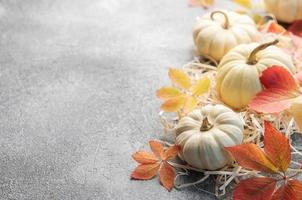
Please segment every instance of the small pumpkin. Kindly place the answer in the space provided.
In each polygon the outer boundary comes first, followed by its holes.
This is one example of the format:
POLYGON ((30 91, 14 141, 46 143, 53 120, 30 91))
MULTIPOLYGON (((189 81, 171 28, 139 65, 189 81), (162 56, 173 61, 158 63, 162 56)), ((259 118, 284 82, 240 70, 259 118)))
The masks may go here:
POLYGON ((202 169, 215 170, 221 168, 230 163, 231 159, 228 154, 223 148, 226 147, 241 144, 243 140, 243 119, 241 119, 239 115, 226 106, 220 105, 208 105, 200 109, 196 109, 180 120, 176 128, 176 143, 180 145, 182 150, 179 156, 190 165, 197 168, 202 169))
POLYGON ((275 15, 275 17, 279 20, 283 22, 290 23, 295 22, 293 21, 302 19, 302 0, 265 0, 265 4, 267 11, 275 15))
POLYGON ((208 56, 218 61, 231 49, 239 44, 254 42, 258 40, 260 36, 260 34, 257 29, 254 22, 251 18, 246 15, 241 15, 237 13, 233 12, 221 11, 215 11, 205 15, 199 19, 193 29, 193 36, 194 42, 200 55, 208 56))
POLYGON ((243 44, 238 46, 233 49, 223 58, 218 66, 218 72, 216 78, 217 90, 221 100, 226 104, 234 109, 240 109, 246 107, 250 101, 256 94, 262 90, 262 86, 259 79, 262 71, 274 65, 278 65, 284 67, 293 73, 297 70, 296 69, 290 56, 274 45, 278 43, 278 40, 263 44, 251 43, 253 44, 243 44))

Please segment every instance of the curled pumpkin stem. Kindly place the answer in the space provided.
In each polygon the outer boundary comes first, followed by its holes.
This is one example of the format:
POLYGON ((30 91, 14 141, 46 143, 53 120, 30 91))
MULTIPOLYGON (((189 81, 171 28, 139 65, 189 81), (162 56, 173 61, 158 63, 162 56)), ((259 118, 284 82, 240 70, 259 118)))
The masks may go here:
POLYGON ((225 29, 228 29, 230 25, 229 19, 226 13, 222 11, 213 11, 210 16, 213 21, 214 21, 214 15, 218 14, 222 14, 224 16, 225 20, 225 22, 223 26, 225 29))
POLYGON ((263 50, 269 47, 270 46, 277 44, 280 41, 277 39, 271 42, 265 43, 260 45, 253 50, 249 56, 247 62, 247 64, 252 65, 256 64, 257 62, 256 56, 258 52, 263 50))

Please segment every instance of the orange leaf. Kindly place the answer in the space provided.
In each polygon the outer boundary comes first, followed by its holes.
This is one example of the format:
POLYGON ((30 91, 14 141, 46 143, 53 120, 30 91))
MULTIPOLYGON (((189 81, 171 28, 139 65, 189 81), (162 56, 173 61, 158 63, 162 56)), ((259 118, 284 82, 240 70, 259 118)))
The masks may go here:
POLYGON ((162 159, 164 160, 168 160, 174 158, 178 154, 180 150, 180 146, 176 145, 169 147, 163 154, 163 155, 162 159))
POLYGON ((299 181, 294 179, 295 180, 291 180, 287 181, 287 183, 279 188, 274 194, 272 200, 301 200, 302 198, 302 185, 299 181))
POLYGON ((291 153, 290 149, 289 140, 281 133, 274 128, 269 122, 265 121, 264 145, 264 150, 266 154, 274 164, 277 167, 283 172, 285 173, 287 170, 291 160, 291 153))
POLYGON ((269 26, 267 30, 267 32, 272 33, 278 34, 287 35, 289 34, 285 28, 284 28, 280 25, 274 21, 272 21, 269 26))
POLYGON ((189 0, 188 3, 189 6, 193 7, 200 6, 206 8, 210 7, 214 2, 214 0, 189 0))
POLYGON ((277 66, 273 66, 265 70, 262 74, 260 79, 262 83, 266 89, 259 93, 253 98, 249 104, 250 108, 256 111, 266 113, 277 113, 289 108, 293 100, 300 95, 299 87, 294 78, 289 71, 281 67, 277 66))
POLYGON ((260 80, 263 86, 267 89, 275 88, 289 90, 298 90, 299 86, 297 84, 295 79, 289 71, 283 67, 275 65, 267 69, 262 72, 262 77, 261 75, 260 80))
POLYGON ((158 158, 152 153, 141 151, 137 151, 139 152, 134 153, 132 156, 134 160, 141 164, 152 164, 158 162, 158 158))
POLYGON ((153 164, 142 164, 136 167, 134 171, 132 172, 131 177, 131 178, 136 179, 143 180, 147 180, 151 179, 155 176, 156 176, 158 170, 160 166, 160 164, 159 163, 155 163, 153 164))
POLYGON ((300 37, 302 37, 302 20, 297 20, 299 21, 295 21, 288 29, 288 31, 300 37))
POLYGON ((176 85, 184 89, 189 89, 191 85, 191 82, 189 76, 183 71, 178 69, 174 69, 172 68, 170 69, 169 70, 169 76, 172 82, 176 85))
POLYGON ((182 94, 177 88, 173 87, 163 87, 159 89, 156 93, 157 97, 163 100, 167 100, 182 95, 182 94))
POLYGON ((174 185, 175 173, 174 169, 165 161, 164 161, 161 167, 160 172, 160 181, 163 186, 169 191, 171 191, 174 185))
POLYGON ((277 169, 274 165, 265 155, 260 149, 258 146, 252 143, 247 143, 249 144, 244 144, 231 147, 226 147, 225 149, 230 152, 235 159, 238 163, 241 166, 248 169, 254 170, 271 173, 276 173, 277 169))
POLYGON ((183 111, 184 113, 188 113, 192 111, 193 109, 197 107, 197 101, 195 97, 191 96, 187 96, 185 100, 184 107, 183 106, 183 111))
POLYGON ((164 152, 164 148, 162 144, 160 142, 153 140, 148 142, 150 143, 149 144, 152 151, 158 158, 161 158, 164 152))
POLYGON ((233 199, 236 200, 269 200, 271 197, 275 189, 276 185, 276 180, 272 178, 266 177, 253 177, 241 181, 236 187, 233 194, 233 199))
POLYGON ((185 98, 182 96, 178 97, 172 98, 164 102, 161 106, 161 110, 165 111, 166 112, 176 112, 180 110, 184 105, 185 101, 185 98))

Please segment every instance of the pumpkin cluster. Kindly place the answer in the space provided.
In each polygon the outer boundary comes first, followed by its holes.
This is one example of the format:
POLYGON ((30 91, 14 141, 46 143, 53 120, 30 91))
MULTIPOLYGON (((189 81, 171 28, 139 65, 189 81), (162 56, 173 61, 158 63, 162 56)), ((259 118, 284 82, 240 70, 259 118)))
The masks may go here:
MULTIPOLYGON (((199 62, 193 64, 197 67, 194 72, 183 69, 169 68, 169 75, 172 85, 160 88, 156 93, 157 97, 164 101, 161 107, 161 113, 175 113, 172 125, 167 127, 174 133, 174 144, 170 147, 175 149, 172 158, 177 155, 185 164, 178 164, 171 160, 163 159, 163 153, 159 153, 157 160, 153 155, 138 153, 134 154, 134 159, 138 162, 137 155, 141 155, 144 162, 139 164, 156 166, 148 171, 136 170, 132 173, 132 178, 144 180, 153 178, 159 169, 165 172, 160 172, 160 177, 169 177, 160 182, 169 190, 173 189, 171 183, 176 179, 175 170, 171 168, 189 169, 201 172, 208 171, 218 171, 229 167, 236 169, 248 166, 247 170, 255 170, 261 172, 269 172, 273 174, 286 171, 290 164, 290 156, 282 157, 281 146, 283 142, 287 149, 287 154, 290 154, 289 133, 285 136, 266 121, 267 118, 275 119, 277 115, 284 115, 290 117, 295 121, 287 123, 287 127, 297 130, 302 127, 302 90, 299 85, 302 84, 302 41, 296 23, 287 30, 274 21, 265 16, 257 21, 249 15, 225 10, 215 10, 199 18, 193 28, 193 38, 199 62), (263 129, 264 123, 274 134, 266 130, 266 135, 275 136, 276 141, 271 137, 266 136, 264 150, 262 154, 263 142, 256 143, 251 140, 245 140, 246 134, 250 128, 243 116, 249 114, 254 119, 256 115, 261 121, 257 122, 259 141, 263 140, 263 129), (287 162, 286 170, 278 169, 278 162, 287 162), (281 155, 275 163, 273 150, 281 155), (244 160, 245 155, 250 156, 248 161, 244 160), (166 167, 159 168, 162 161, 166 167), (262 169, 272 167, 271 171, 262 169), (261 163, 264 167, 257 168, 261 163), (266 156, 267 151, 272 155, 266 156), (213 64, 209 68, 209 63, 213 64), (148 162, 152 158, 152 163, 148 162), (165 175, 166 171, 170 175, 165 175)), ((302 0, 296 0, 281 1, 275 0, 265 0, 266 9, 273 14, 278 20, 289 23, 302 18, 302 0), (291 9, 291 13, 286 12, 291 9)), ((251 190, 242 183, 233 198, 238 199, 266 199, 263 195, 250 195, 245 193, 261 191, 261 187, 251 190)), ((302 194, 302 184, 297 180, 288 179, 294 184, 296 184, 302 194)), ((272 197, 276 185, 270 189, 270 199, 279 199, 280 196, 272 197)), ((280 199, 300 199, 294 193, 289 196, 280 199)), ((266 178, 265 180, 272 180, 275 185, 278 179, 266 178)), ((275 195, 283 195, 284 191, 277 191, 275 195)), ((283 187, 291 187, 291 183, 285 186, 283 187)), ((283 173, 282 178, 287 179, 283 173)), ((231 182, 233 178, 227 181, 231 182)))

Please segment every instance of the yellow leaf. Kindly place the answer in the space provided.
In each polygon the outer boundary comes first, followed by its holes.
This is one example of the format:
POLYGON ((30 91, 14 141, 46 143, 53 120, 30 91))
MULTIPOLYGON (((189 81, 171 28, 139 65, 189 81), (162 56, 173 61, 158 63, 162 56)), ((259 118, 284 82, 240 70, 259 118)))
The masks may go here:
POLYGON ((173 87, 163 87, 159 89, 156 93, 157 97, 163 100, 166 100, 182 95, 182 94, 177 88, 173 87))
POLYGON ((178 86, 184 89, 188 89, 191 85, 190 79, 188 75, 181 70, 171 68, 170 70, 169 68, 169 76, 172 82, 178 86))
POLYGON ((189 0, 188 3, 188 5, 193 7, 196 6, 200 6, 206 8, 207 8, 212 5, 213 5, 214 1, 215 0, 189 0))
POLYGON ((234 2, 248 9, 251 9, 252 8, 252 4, 251 0, 233 0, 234 2))
POLYGON ((172 98, 164 102, 161 106, 161 110, 165 111, 166 112, 176 112, 180 110, 183 106, 185 101, 185 98, 182 96, 178 97, 172 98))
POLYGON ((210 79, 207 77, 205 77, 197 81, 197 83, 191 88, 192 94, 193 96, 197 96, 201 95, 205 93, 209 90, 210 84, 210 79))
POLYGON ((290 111, 293 116, 298 127, 300 132, 302 131, 302 98, 299 99, 293 102, 291 106, 290 111))
POLYGON ((195 97, 191 96, 187 96, 185 100, 184 106, 183 109, 184 113, 188 113, 195 109, 197 106, 197 101, 195 97))

